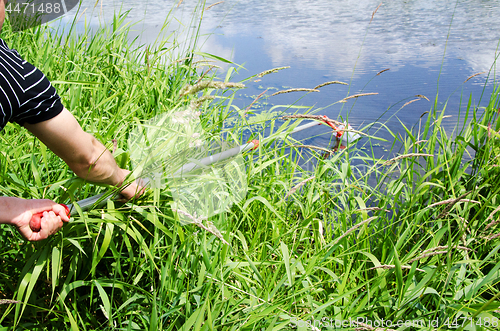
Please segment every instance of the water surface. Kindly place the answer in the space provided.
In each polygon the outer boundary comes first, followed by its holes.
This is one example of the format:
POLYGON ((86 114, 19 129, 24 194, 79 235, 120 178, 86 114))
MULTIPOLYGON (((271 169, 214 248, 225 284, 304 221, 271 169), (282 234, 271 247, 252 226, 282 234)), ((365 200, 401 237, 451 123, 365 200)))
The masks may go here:
MULTIPOLYGON (((400 121, 407 126, 413 126, 425 111, 429 110, 439 91, 438 105, 453 117, 445 119, 450 132, 458 120, 470 96, 476 104, 485 105, 492 90, 495 71, 494 61, 497 54, 500 37, 497 20, 500 15, 500 4, 495 1, 467 0, 454 1, 410 0, 397 0, 383 3, 372 18, 373 11, 381 4, 379 0, 340 1, 336 0, 251 0, 243 1, 227 0, 203 12, 202 31, 202 50, 225 58, 243 66, 232 80, 241 80, 271 68, 288 66, 292 68, 247 82, 248 88, 241 93, 236 105, 244 108, 257 95, 267 88, 271 89, 267 94, 286 88, 313 87, 325 81, 336 80, 347 82, 350 86, 334 85, 323 87, 319 93, 294 93, 263 99, 266 103, 261 109, 268 109, 274 105, 297 104, 314 106, 317 112, 335 118, 340 114, 356 127, 375 121, 385 122, 394 132, 403 132, 400 121), (380 94, 349 101, 343 104, 336 102, 350 94, 375 92, 380 94), (426 96, 430 101, 423 99, 399 109, 418 94, 426 96), (467 78, 479 72, 484 72, 464 83, 467 78), (390 69, 378 75, 383 69, 390 69)), ((179 21, 172 21, 170 30, 191 31, 196 25, 189 19, 198 2, 191 0, 178 1, 166 0, 105 1, 97 2, 85 1, 82 8, 87 8, 80 22, 87 20, 93 26, 109 22, 117 10, 130 10, 127 21, 135 23, 133 36, 139 36, 139 43, 150 43, 156 40, 167 16, 175 15, 179 21)), ((321 146, 328 144, 329 137, 321 136, 308 141, 321 146)), ((329 130, 322 128, 315 132, 305 132, 297 137, 306 137, 329 130)), ((73 16, 69 15, 63 21, 70 22, 73 16)), ((388 138, 387 133, 379 132, 381 136, 388 138)), ((220 74, 228 69, 226 64, 220 74)))

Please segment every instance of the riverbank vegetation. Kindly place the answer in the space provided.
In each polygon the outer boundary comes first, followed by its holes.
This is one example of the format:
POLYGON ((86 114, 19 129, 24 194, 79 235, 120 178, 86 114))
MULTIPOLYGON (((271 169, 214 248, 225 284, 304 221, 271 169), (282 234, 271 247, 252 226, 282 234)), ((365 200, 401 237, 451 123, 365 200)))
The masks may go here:
MULTIPOLYGON (((193 224, 183 224, 169 206, 169 191, 156 189, 139 200, 122 205, 109 201, 106 207, 79 214, 57 234, 42 243, 24 242, 14 229, 5 226, 0 229, 0 330, 242 330, 333 329, 340 326, 369 330, 381 326, 396 329, 399 320, 411 324, 408 329, 466 328, 479 330, 497 328, 500 316, 500 256, 500 151, 499 88, 497 84, 487 107, 479 108, 470 101, 461 106, 466 120, 447 132, 442 124, 446 111, 435 103, 413 128, 401 127, 406 134, 393 136, 403 147, 387 159, 378 159, 369 151, 377 136, 365 136, 346 149, 324 155, 324 151, 303 148, 287 134, 245 155, 246 196, 225 212, 210 217, 212 224, 222 224, 221 239, 193 224)), ((276 134, 302 121, 254 114, 231 104, 231 85, 208 86, 196 93, 187 94, 189 87, 216 78, 205 62, 197 62, 195 34, 186 45, 169 38, 156 47, 136 48, 129 40, 121 17, 117 17, 110 28, 80 35, 55 33, 45 27, 14 34, 6 26, 2 34, 8 45, 45 72, 57 88, 62 100, 85 128, 114 151, 120 164, 131 168, 127 140, 135 124, 186 107, 196 107, 205 131, 243 141, 244 132, 264 125, 269 133, 276 134)), ((28 198, 49 198, 65 204, 94 195, 104 190, 76 178, 61 161, 18 125, 9 124, 1 134, 0 169, 0 194, 28 198)), ((253 139, 264 131, 254 131, 253 139)))

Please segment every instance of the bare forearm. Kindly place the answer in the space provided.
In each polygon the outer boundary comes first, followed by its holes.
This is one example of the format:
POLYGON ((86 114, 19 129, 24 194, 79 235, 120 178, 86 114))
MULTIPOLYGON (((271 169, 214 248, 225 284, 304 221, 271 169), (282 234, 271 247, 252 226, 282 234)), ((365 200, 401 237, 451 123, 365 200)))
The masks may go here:
POLYGON ((111 153, 95 137, 88 133, 84 132, 71 113, 65 109, 62 113, 50 120, 33 125, 25 124, 25 126, 52 150, 57 155, 62 158, 75 173, 80 177, 92 182, 117 186, 123 182, 124 178, 124 171, 118 167, 111 153))
MULTIPOLYGON (((28 124, 24 125, 53 151, 57 155, 62 158, 75 173, 80 177, 89 181, 102 184, 106 184, 114 186, 121 186, 130 171, 119 168, 110 152, 92 135, 83 131, 81 127, 73 116, 68 110, 64 109, 62 113, 51 119, 34 125, 28 124)), ((120 192, 126 199, 130 199, 136 195, 141 190, 133 183, 120 192)))
POLYGON ((70 168, 80 177, 87 180, 95 183, 106 184, 116 186, 121 185, 126 176, 123 170, 118 167, 112 155, 106 147, 90 134, 86 134, 88 139, 89 144, 87 145, 91 146, 91 157, 86 160, 74 162, 70 159, 65 160, 70 168))

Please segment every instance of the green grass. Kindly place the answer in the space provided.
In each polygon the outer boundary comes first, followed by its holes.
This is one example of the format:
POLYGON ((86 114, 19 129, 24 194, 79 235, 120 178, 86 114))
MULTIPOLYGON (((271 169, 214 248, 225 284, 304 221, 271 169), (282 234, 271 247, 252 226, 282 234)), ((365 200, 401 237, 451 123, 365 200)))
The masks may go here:
MULTIPOLYGON (((246 156, 247 196, 227 212, 209 218, 215 224, 224 224, 222 235, 229 245, 194 225, 182 225, 167 203, 171 198, 166 191, 156 190, 135 204, 117 205, 110 201, 106 208, 81 214, 50 239, 39 243, 24 242, 14 230, 5 226, 0 229, 3 250, 0 254, 0 300, 17 300, 0 304, 0 330, 252 330, 307 329, 307 323, 363 319, 367 323, 383 320, 422 321, 432 329, 453 327, 452 323, 473 322, 477 329, 490 329, 498 321, 500 272, 498 224, 488 225, 500 217, 500 155, 499 89, 497 85, 485 110, 470 103, 465 107, 467 122, 446 133, 441 123, 445 110, 434 105, 417 130, 407 129, 405 137, 394 136, 403 146, 398 159, 380 160, 354 147, 325 159, 314 151, 307 153, 291 146, 298 143, 285 134, 246 156), (315 169, 307 171, 300 166, 299 157, 308 158, 315 169), (285 198, 296 184, 314 176, 298 190, 285 198)), ((198 95, 181 96, 183 86, 196 84, 203 69, 193 57, 198 36, 193 34, 190 45, 180 45, 174 37, 146 50, 129 43, 126 30, 119 15, 110 29, 66 37, 44 28, 13 34, 6 27, 2 34, 8 45, 43 70, 54 83, 66 105, 86 129, 111 148, 116 138, 120 163, 130 168, 126 141, 135 124, 190 104, 198 95)), ((104 190, 77 179, 63 163, 22 128, 9 124, 1 134, 0 171, 0 194, 28 198, 50 198, 63 203, 82 199, 104 190)), ((266 126, 274 135, 297 122, 279 121, 277 108, 264 115, 242 117, 243 110, 233 105, 231 90, 206 89, 199 93, 216 97, 201 104, 203 127, 212 134, 231 134, 240 140, 245 130, 266 126)), ((377 137, 367 137, 357 144, 375 144, 377 137)))

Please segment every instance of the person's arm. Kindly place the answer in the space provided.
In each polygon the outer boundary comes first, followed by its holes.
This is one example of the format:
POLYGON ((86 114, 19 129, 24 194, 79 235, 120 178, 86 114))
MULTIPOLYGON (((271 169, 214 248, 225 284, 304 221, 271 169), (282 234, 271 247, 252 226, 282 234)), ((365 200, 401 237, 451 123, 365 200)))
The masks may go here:
MULTIPOLYGON (((51 119, 35 124, 31 124, 25 123, 24 126, 36 136, 50 149, 64 161, 76 175, 91 182, 105 184, 120 187, 130 172, 127 170, 119 168, 110 152, 94 137, 90 134, 85 132, 70 112, 65 108, 60 114, 51 119)), ((138 187, 134 181, 120 192, 123 197, 128 200, 141 193, 142 188, 138 187)))
POLYGON ((29 200, 11 197, 0 197, 0 224, 9 224, 15 226, 21 235, 28 240, 33 241, 42 240, 55 233, 63 226, 63 221, 68 222, 69 218, 64 207, 50 200, 29 200), (41 221, 40 231, 34 232, 30 227, 30 222, 33 216, 40 212, 44 212, 41 221))

